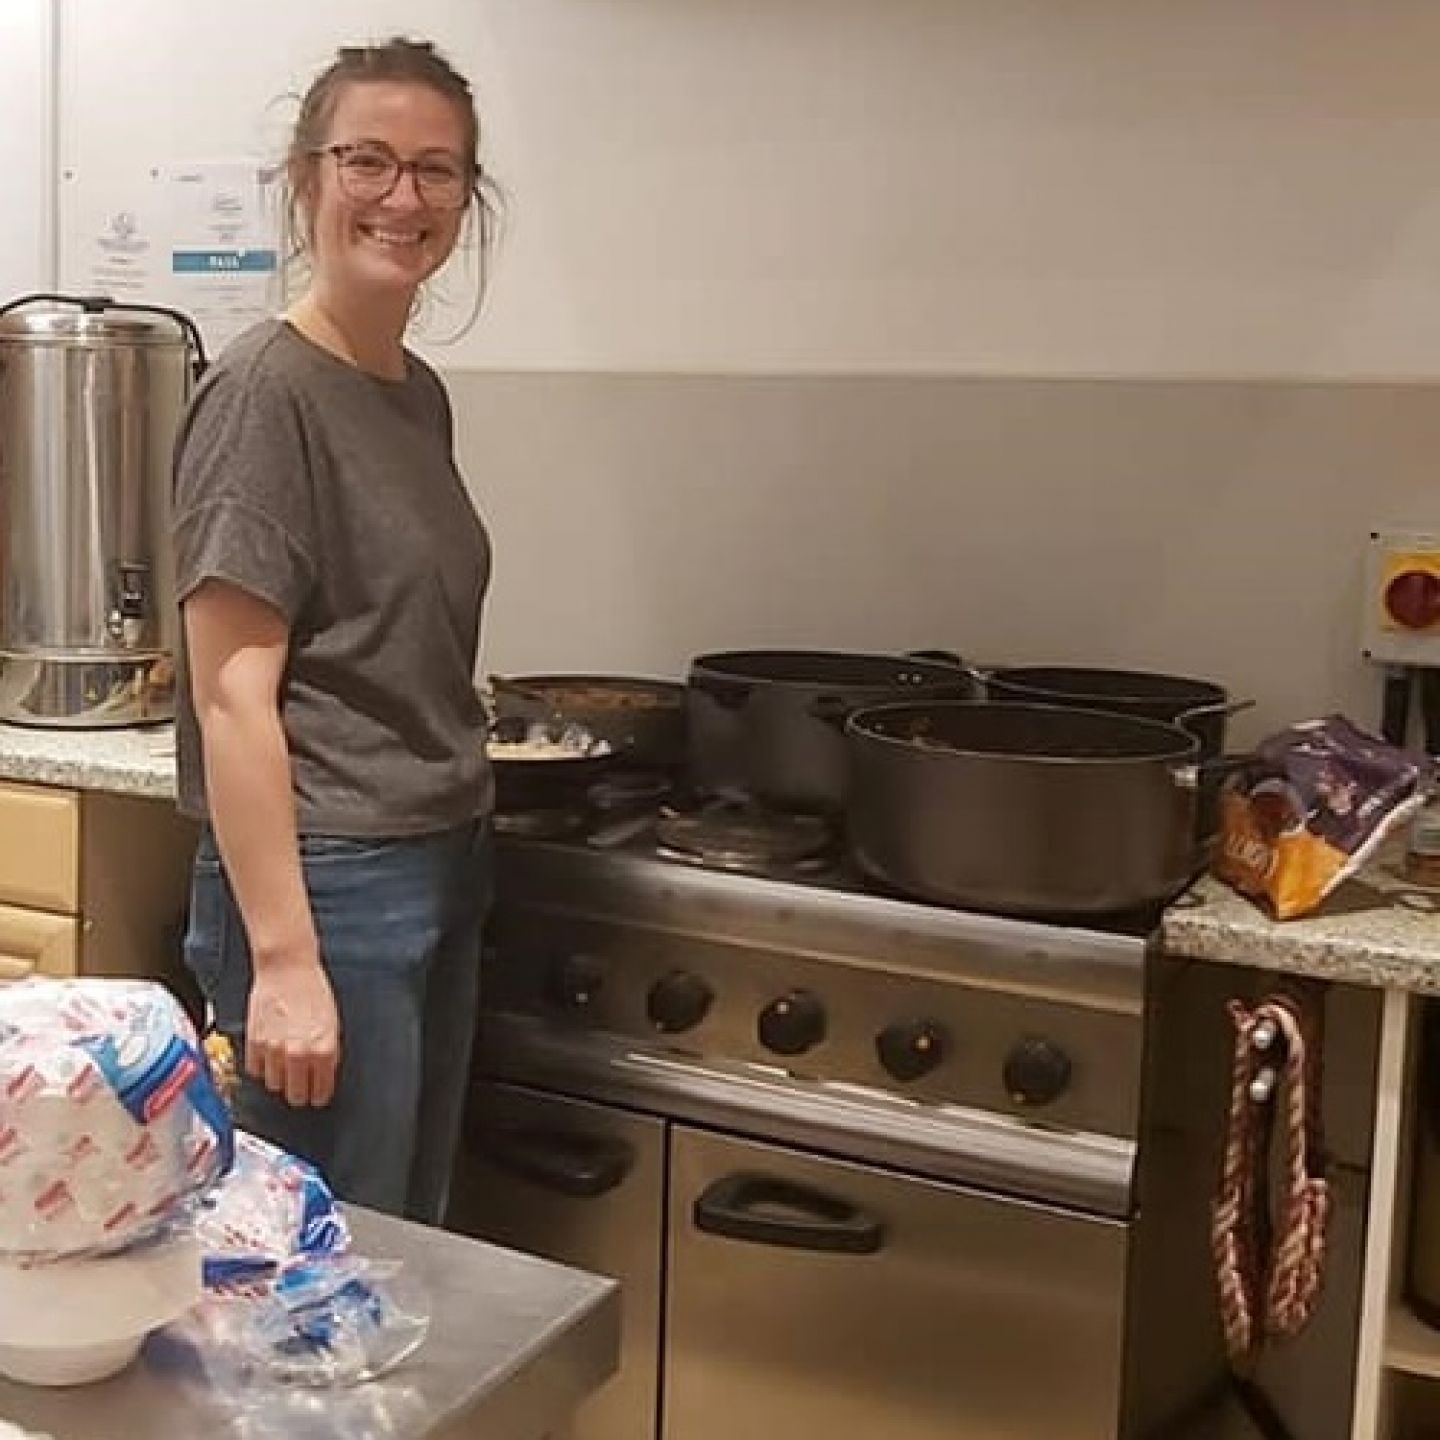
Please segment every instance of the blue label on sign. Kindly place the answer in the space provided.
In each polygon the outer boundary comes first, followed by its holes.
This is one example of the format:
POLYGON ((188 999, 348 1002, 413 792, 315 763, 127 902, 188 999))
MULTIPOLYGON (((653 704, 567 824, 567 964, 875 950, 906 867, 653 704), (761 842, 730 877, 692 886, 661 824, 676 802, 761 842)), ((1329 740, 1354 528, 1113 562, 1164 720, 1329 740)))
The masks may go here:
POLYGON ((172 252, 172 272, 179 274, 218 273, 271 273, 277 269, 277 252, 272 249, 251 249, 247 250, 189 250, 172 252))

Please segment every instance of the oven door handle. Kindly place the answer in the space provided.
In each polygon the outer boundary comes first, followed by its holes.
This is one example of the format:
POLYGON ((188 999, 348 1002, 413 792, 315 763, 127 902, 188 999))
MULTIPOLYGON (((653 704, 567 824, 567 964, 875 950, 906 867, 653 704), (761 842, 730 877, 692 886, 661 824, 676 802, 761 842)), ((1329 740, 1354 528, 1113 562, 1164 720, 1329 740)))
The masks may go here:
POLYGON ((712 1182, 694 1202, 693 1217, 697 1230, 735 1240, 798 1249, 855 1254, 875 1254, 882 1249, 885 1228, 879 1220, 853 1204, 799 1183, 759 1173, 739 1172, 712 1182))
POLYGON ((484 1132, 473 1137, 470 1146, 479 1157, 506 1172, 552 1192, 576 1199, 596 1199, 617 1188, 634 1167, 635 1153, 631 1144, 619 1138, 545 1129, 509 1129, 484 1132))

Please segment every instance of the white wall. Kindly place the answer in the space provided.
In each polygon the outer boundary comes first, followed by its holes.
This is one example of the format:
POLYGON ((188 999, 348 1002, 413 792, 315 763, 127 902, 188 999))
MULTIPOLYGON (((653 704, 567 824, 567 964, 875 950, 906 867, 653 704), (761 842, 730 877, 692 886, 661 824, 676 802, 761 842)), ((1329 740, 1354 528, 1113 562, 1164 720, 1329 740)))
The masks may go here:
POLYGON ((1247 732, 1339 705, 1372 719, 1377 679, 1358 657, 1359 572, 1366 528, 1380 519, 1440 520, 1440 5, 1431 0, 382 0, 254 0, 240 8, 183 0, 69 0, 63 34, 64 263, 71 278, 92 217, 144 195, 152 166, 279 149, 286 113, 271 104, 344 42, 400 28, 431 33, 477 78, 488 128, 488 160, 511 192, 514 220, 487 317, 447 356, 467 475, 496 536, 497 568, 484 663, 503 670, 570 668, 676 673, 696 651, 750 644, 870 647, 944 644, 987 659, 1142 665, 1214 677, 1260 701, 1247 732), (1412 386, 1351 382, 1417 376, 1412 386))
POLYGON ((449 359, 457 367, 646 371, 1411 377, 1440 375, 1440 5, 1417 0, 658 0, 254 0, 242 7, 168 0, 73 0, 65 6, 65 272, 75 274, 75 240, 98 211, 134 203, 153 165, 253 150, 276 154, 284 116, 271 102, 304 81, 338 42, 404 29, 432 34, 477 79, 491 164, 512 195, 513 228, 487 320, 449 359))
POLYGON ((1213 678, 1258 702, 1236 731, 1253 737, 1290 720, 1342 708, 1364 724, 1378 719, 1379 675, 1361 657, 1361 565, 1368 529, 1379 519, 1437 514, 1440 390, 1431 386, 880 377, 792 378, 488 375, 453 376, 465 466, 496 537, 496 579, 486 624, 486 664, 508 672, 579 669, 677 674, 700 651, 758 646, 876 649, 948 647, 984 661, 1127 665, 1213 678))
POLYGON ((4 197, 0 207, 0 302, 52 283, 54 168, 52 118, 53 85, 51 0, 0 0, 0 179, 4 197))

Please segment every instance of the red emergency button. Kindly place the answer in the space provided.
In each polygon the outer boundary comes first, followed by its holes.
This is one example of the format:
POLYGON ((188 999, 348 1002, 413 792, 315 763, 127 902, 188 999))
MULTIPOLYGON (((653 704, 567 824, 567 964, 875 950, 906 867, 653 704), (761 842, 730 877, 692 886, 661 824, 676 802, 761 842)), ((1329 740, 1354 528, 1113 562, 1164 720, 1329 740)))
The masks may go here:
POLYGON ((1440 576, 1421 569, 1407 569, 1394 576, 1384 590, 1384 605, 1387 612, 1398 625, 1405 629, 1418 631, 1427 629, 1440 622, 1440 576))

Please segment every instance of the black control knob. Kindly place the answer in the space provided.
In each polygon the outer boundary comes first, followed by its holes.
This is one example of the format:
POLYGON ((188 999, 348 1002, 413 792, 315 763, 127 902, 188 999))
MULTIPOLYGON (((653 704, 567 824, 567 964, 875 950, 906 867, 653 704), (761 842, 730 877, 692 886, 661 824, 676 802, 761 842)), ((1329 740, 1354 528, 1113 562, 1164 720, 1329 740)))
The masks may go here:
POLYGON ((675 1034, 691 1029, 702 1021, 712 1005, 715 993, 703 978, 686 971, 676 970, 663 976, 652 985, 647 995, 647 1014, 653 1026, 662 1033, 675 1034))
POLYGON ((948 1036, 943 1026, 924 1018, 892 1023, 876 1037, 876 1050, 881 1066, 896 1080, 907 1083, 917 1080, 934 1070, 944 1060, 948 1045, 948 1036))
POLYGON ((826 1013, 819 998, 807 990, 796 990, 778 998, 765 1007, 758 1019, 757 1031, 760 1043, 773 1052, 784 1055, 798 1055, 812 1048, 824 1039, 826 1031, 826 1013))
POLYGON ((1053 1043, 1042 1038, 1031 1037, 1022 1040, 1011 1050, 1004 1063, 1003 1078, 1005 1087, 1014 1103, 1030 1106, 1041 1106, 1051 1103, 1061 1096, 1068 1087, 1072 1072, 1072 1064, 1065 1052, 1053 1043))
POLYGON ((603 965, 596 958, 583 954, 562 957, 550 966, 545 976, 544 989, 545 1000, 553 1008, 568 1012, 585 1012, 593 1007, 603 987, 605 973, 603 965))

